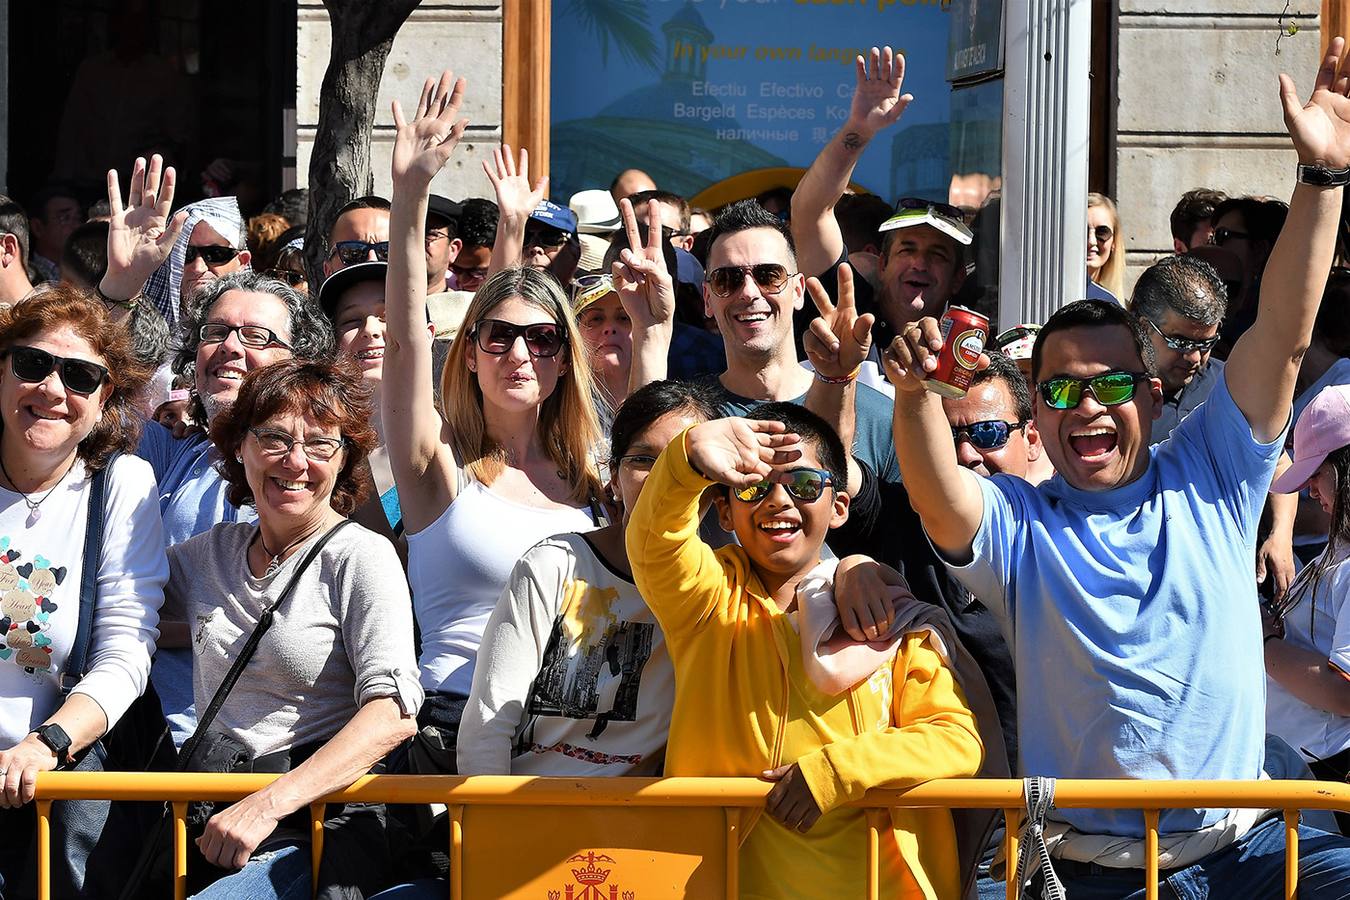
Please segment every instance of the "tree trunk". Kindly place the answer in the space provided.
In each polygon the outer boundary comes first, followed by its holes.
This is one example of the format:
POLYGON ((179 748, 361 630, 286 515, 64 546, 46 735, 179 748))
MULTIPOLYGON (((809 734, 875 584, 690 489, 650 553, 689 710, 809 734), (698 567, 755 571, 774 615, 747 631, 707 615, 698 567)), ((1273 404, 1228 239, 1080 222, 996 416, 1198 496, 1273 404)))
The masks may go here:
POLYGON ((331 57, 322 83, 317 126, 308 173, 308 221, 305 239, 305 254, 311 286, 322 283, 322 263, 327 253, 326 238, 340 208, 353 198, 370 194, 373 189, 370 149, 378 87, 395 35, 420 0, 324 0, 331 24, 331 57))

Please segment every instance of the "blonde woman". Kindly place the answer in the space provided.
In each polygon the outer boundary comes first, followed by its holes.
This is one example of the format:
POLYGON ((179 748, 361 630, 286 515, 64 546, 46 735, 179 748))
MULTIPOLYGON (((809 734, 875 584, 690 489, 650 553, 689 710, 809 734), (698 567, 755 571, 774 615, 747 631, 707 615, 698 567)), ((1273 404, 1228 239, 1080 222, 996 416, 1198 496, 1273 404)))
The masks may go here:
POLYGON ((1087 264, 1089 280, 1107 291, 1119 301, 1124 295, 1125 248, 1116 205, 1109 197, 1098 193, 1089 193, 1088 198, 1087 223, 1088 227, 1087 264))
POLYGON ((441 373, 442 408, 439 415, 433 399, 431 349, 425 337, 426 283, 424 233, 430 181, 447 162, 467 123, 457 120, 465 83, 446 72, 438 82, 428 78, 410 123, 394 103, 397 132, 392 165, 393 182, 382 404, 386 444, 408 534, 410 583, 422 640, 421 679, 428 696, 419 723, 427 729, 417 746, 436 755, 412 761, 419 770, 454 771, 454 743, 486 622, 518 558, 535 543, 553 534, 587 530, 599 524, 599 482, 588 455, 600 432, 592 399, 591 368, 562 287, 546 272, 512 267, 495 274, 477 290, 441 373))

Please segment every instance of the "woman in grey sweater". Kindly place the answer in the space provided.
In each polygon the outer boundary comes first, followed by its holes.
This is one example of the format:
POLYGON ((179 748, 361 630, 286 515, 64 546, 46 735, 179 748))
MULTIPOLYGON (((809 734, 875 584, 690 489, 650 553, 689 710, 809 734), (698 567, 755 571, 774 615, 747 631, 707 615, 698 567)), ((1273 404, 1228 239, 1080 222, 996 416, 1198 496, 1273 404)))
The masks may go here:
MULTIPOLYGON (((309 897, 311 888, 304 812, 312 801, 352 783, 411 735, 422 698, 415 661, 410 598, 398 559, 388 540, 353 523, 333 536, 303 572, 209 729, 246 747, 255 771, 286 772, 277 781, 212 816, 197 844, 207 862, 232 872, 207 887, 198 897, 309 897)), ((234 504, 252 503, 258 511, 258 524, 223 523, 170 549, 170 579, 165 593, 189 625, 194 653, 194 693, 198 710, 204 711, 265 610, 276 602, 309 550, 358 504, 367 481, 366 457, 373 442, 369 390, 347 365, 286 359, 250 372, 243 380, 235 404, 214 419, 210 435, 222 455, 221 469, 234 504)), ((376 845, 364 840, 356 870, 365 890, 376 888, 383 868, 376 845)), ((330 821, 324 858, 340 853, 330 821)))

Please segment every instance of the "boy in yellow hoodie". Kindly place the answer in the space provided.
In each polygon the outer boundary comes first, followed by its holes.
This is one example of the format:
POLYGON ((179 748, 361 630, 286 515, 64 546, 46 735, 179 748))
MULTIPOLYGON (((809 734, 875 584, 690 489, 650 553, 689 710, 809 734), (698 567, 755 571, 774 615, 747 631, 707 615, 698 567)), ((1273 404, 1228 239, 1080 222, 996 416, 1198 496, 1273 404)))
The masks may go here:
MULTIPOLYGON (((770 816, 752 825, 739 853, 742 898, 852 897, 865 895, 867 832, 862 810, 838 807, 876 786, 903 787, 938 778, 974 775, 981 763, 982 750, 973 715, 926 631, 902 636, 892 661, 842 694, 826 695, 806 677, 796 618, 797 585, 818 566, 826 532, 847 518, 848 496, 833 486, 845 484, 845 450, 830 425, 794 403, 769 403, 752 410, 749 419, 727 418, 693 426, 674 440, 657 461, 627 527, 627 541, 635 582, 663 628, 676 673, 676 694, 666 759, 667 776, 761 776, 777 781, 765 805, 770 816), (699 498, 713 484, 721 522, 741 543, 714 551, 699 539, 699 498)), ((893 829, 882 836, 880 884, 885 897, 945 900, 961 895, 952 816, 945 810, 902 810, 893 815, 893 829)))

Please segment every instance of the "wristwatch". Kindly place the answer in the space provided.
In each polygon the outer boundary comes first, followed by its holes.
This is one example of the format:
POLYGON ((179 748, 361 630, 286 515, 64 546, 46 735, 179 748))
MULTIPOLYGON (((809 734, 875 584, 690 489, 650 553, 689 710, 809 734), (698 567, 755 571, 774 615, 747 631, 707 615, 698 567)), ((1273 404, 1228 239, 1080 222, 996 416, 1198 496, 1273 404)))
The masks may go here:
POLYGON ((1297 180, 1302 183, 1317 186, 1341 186, 1350 184, 1350 167, 1334 169, 1319 165, 1312 165, 1298 164, 1297 169, 1297 180))
POLYGON ((51 722, 36 729, 31 733, 36 735, 55 755, 59 765, 64 765, 70 763, 70 756, 69 752, 72 742, 70 737, 61 726, 51 722))

